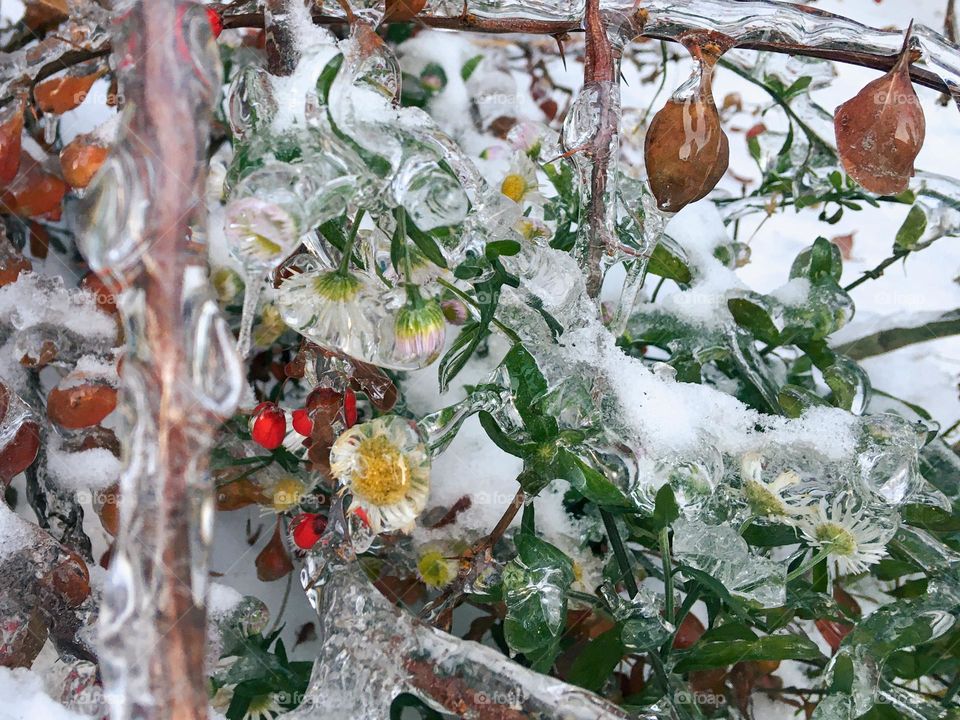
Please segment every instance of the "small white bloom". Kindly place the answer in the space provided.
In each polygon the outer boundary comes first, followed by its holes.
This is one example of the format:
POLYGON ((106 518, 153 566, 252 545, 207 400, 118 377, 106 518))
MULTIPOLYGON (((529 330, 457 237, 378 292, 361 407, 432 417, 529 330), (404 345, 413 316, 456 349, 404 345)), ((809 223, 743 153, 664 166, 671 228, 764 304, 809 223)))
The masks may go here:
POLYGON ((501 193, 521 206, 528 205, 542 205, 545 199, 539 190, 539 182, 537 174, 537 167, 527 155, 522 153, 516 153, 506 174, 500 186, 501 193))
POLYGON ((851 496, 844 494, 833 499, 831 504, 823 497, 819 504, 799 525, 801 532, 813 547, 829 552, 828 563, 834 577, 864 572, 869 566, 877 563, 886 553, 886 545, 898 529, 895 517, 871 517, 864 506, 856 504, 851 496))
POLYGON ((252 698, 244 716, 244 720, 272 720, 284 712, 282 707, 279 702, 278 696, 274 693, 267 693, 252 698))
POLYGON ((790 524, 804 511, 791 503, 786 496, 788 491, 795 491, 801 483, 799 475, 791 470, 783 471, 771 482, 764 481, 763 476, 762 458, 758 453, 748 452, 741 457, 741 470, 742 490, 752 512, 759 517, 766 517, 790 524))
POLYGON ((288 212, 278 205, 260 200, 252 196, 231 202, 227 207, 225 213, 224 229, 231 251, 245 266, 267 268, 275 267, 295 248, 298 238, 296 224, 288 212))
POLYGON ((374 280, 360 274, 333 270, 307 271, 284 280, 278 292, 277 304, 284 323, 309 339, 324 347, 338 349, 349 355, 366 360, 375 357, 379 339, 376 322, 377 316, 382 310, 379 290, 374 280))
POLYGON ((362 515, 375 533, 412 529, 416 518, 426 506, 430 485, 430 459, 417 431, 405 420, 396 416, 387 416, 357 425, 340 435, 330 449, 330 471, 353 496, 349 511, 362 515))

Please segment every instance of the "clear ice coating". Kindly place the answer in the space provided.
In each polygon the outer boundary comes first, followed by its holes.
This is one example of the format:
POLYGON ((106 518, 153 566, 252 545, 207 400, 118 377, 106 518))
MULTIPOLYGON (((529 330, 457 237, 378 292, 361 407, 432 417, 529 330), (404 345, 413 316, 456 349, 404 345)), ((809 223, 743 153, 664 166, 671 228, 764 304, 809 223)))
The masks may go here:
POLYGON ((318 638, 321 650, 302 706, 286 716, 293 720, 350 720, 389 717, 392 700, 403 691, 415 694, 432 707, 465 718, 536 718, 564 720, 625 719, 632 716, 597 695, 518 665, 493 648, 458 638, 421 622, 380 594, 358 564, 340 503, 331 508, 328 530, 308 556, 300 580, 318 616, 318 638))
POLYGON ((786 571, 784 563, 755 555, 734 527, 727 525, 710 526, 700 522, 681 519, 674 524, 673 552, 679 561, 716 578, 732 593, 758 603, 760 607, 782 607, 786 597, 786 571))
POLYGON ((126 342, 121 397, 123 460, 119 535, 103 593, 100 621, 100 664, 112 718, 195 718, 205 714, 207 691, 204 665, 206 629, 204 602, 207 579, 206 553, 212 532, 212 488, 205 471, 208 448, 218 423, 235 410, 243 381, 240 359, 208 285, 202 252, 206 156, 210 121, 220 85, 219 62, 205 9, 196 2, 127 2, 112 31, 113 53, 127 105, 118 142, 87 196, 89 223, 82 245, 90 266, 119 285, 118 306, 124 318, 126 342))

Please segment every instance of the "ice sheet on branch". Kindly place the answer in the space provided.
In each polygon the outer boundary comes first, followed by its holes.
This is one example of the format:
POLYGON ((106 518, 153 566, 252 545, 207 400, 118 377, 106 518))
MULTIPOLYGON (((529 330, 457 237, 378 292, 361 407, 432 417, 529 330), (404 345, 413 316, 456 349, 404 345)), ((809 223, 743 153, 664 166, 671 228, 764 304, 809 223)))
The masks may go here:
POLYGON ((519 666, 492 648, 459 638, 422 623, 381 595, 364 574, 344 533, 346 528, 341 509, 333 508, 327 532, 308 558, 300 578, 318 614, 318 637, 321 647, 304 703, 289 716, 292 720, 333 719, 346 720, 362 717, 388 717, 393 699, 403 691, 415 694, 430 705, 465 718, 499 717, 512 719, 545 717, 578 720, 626 719, 627 712, 589 692, 519 666))

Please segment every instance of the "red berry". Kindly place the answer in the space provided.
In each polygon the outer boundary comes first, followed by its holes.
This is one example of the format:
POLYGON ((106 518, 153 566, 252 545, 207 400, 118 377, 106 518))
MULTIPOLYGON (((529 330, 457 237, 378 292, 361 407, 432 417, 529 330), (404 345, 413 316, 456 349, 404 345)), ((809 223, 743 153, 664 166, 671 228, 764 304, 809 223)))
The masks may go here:
POLYGON ((326 528, 327 522, 326 518, 320 514, 310 513, 302 513, 291 520, 291 525, 293 542, 300 548, 304 550, 309 550, 315 545, 326 528))
POLYGON ((292 414, 292 426, 296 432, 306 437, 311 435, 313 427, 313 422, 307 410, 305 409, 297 409, 292 414))
POLYGON ((356 393, 353 390, 348 388, 344 393, 343 404, 344 421, 347 427, 349 428, 356 424, 357 420, 356 393))
POLYGON ((286 435, 286 418, 284 412, 275 402, 263 402, 255 408, 250 425, 252 440, 267 450, 273 450, 281 445, 286 435))
POLYGON ((218 38, 222 32, 223 28, 223 22, 219 13, 214 8, 207 8, 206 11, 214 38, 218 38))

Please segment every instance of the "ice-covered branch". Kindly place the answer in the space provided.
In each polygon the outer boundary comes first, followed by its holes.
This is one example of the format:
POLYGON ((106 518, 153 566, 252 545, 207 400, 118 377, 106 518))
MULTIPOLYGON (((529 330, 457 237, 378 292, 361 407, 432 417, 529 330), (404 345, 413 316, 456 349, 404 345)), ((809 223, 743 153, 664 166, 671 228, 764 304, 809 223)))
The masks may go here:
POLYGON ((960 309, 941 314, 937 314, 932 317, 927 312, 913 323, 886 328, 836 347, 835 349, 855 359, 861 359, 882 354, 913 344, 950 336, 960 334, 960 309))
POLYGON ((350 541, 344 539, 345 523, 341 510, 333 509, 327 533, 309 557, 301 578, 319 619, 318 634, 321 649, 304 703, 288 717, 292 720, 319 720, 323 718, 388 718, 393 698, 405 691, 416 695, 432 706, 463 718, 496 718, 507 720, 535 717, 560 717, 572 720, 618 720, 630 717, 625 711, 594 694, 523 667, 503 656, 497 649, 461 639, 423 623, 382 596, 368 580, 354 556, 350 541))
POLYGON ((127 109, 121 139, 88 192, 90 225, 83 238, 85 254, 95 271, 112 276, 122 289, 118 304, 125 318, 127 344, 122 374, 126 426, 121 434, 125 464, 121 480, 120 529, 103 603, 101 667, 114 717, 199 719, 206 716, 205 629, 206 552, 211 536, 211 486, 205 473, 207 450, 221 418, 233 413, 243 378, 231 336, 210 293, 203 252, 205 160, 212 112, 221 84, 218 60, 203 5, 175 0, 145 0, 131 3, 119 17, 111 42, 127 109))

